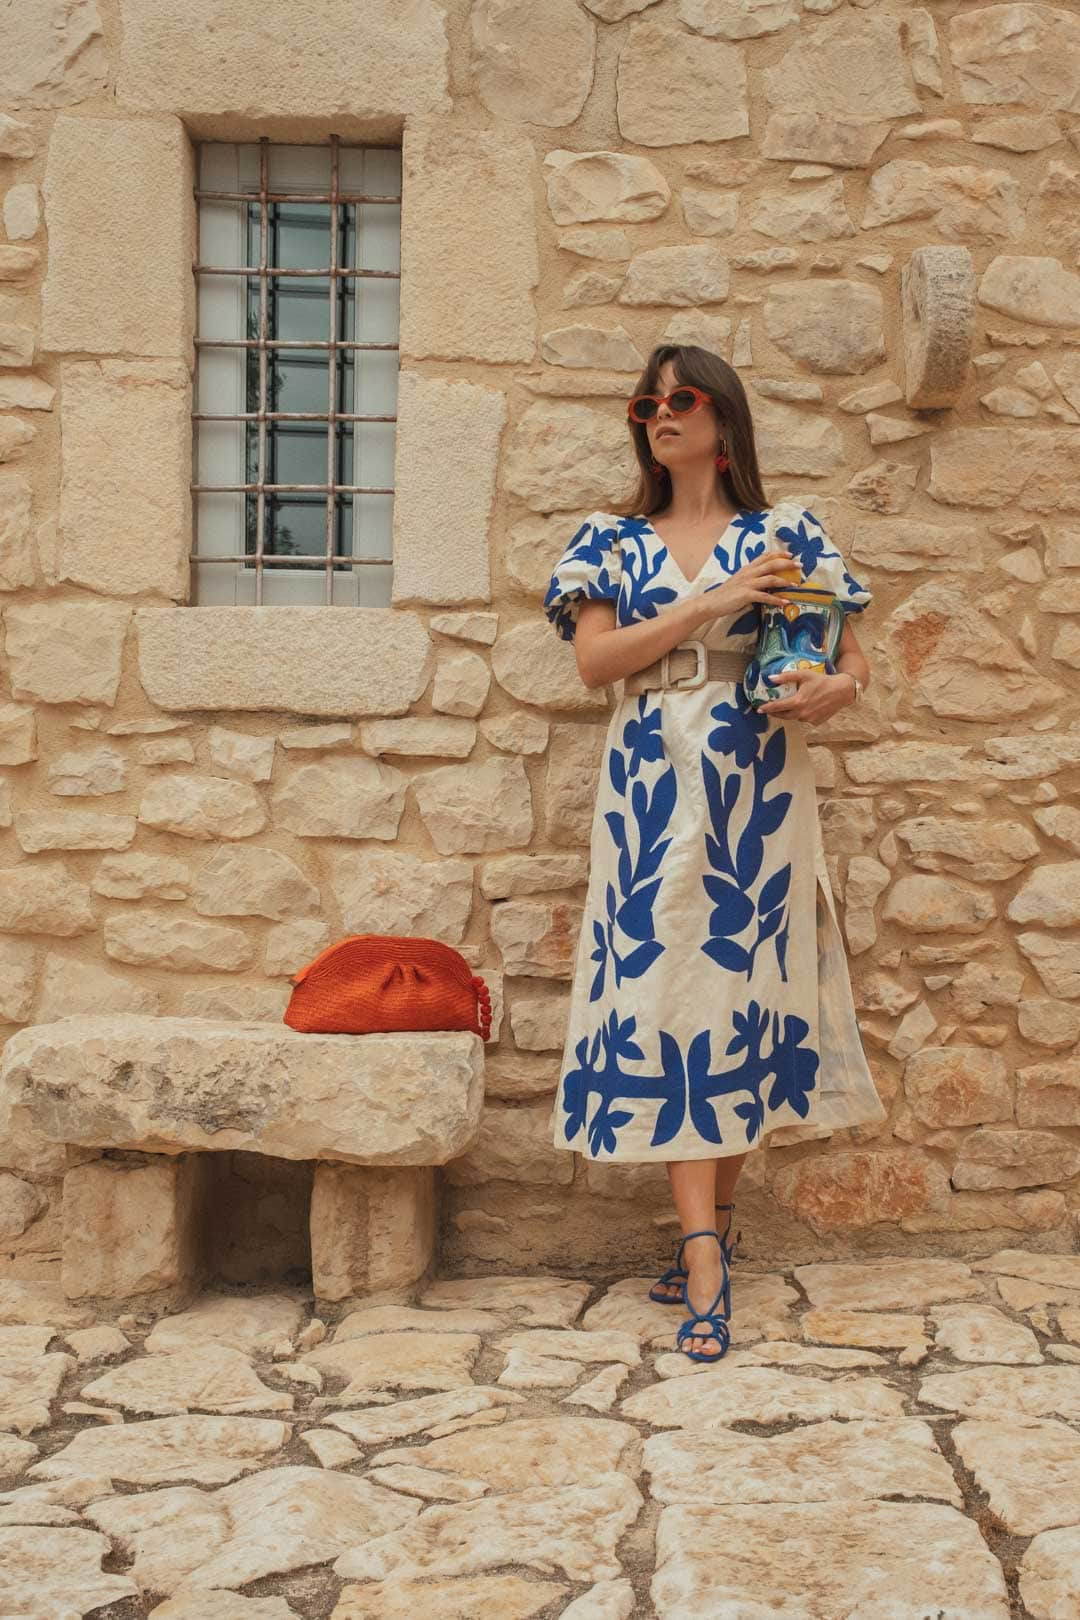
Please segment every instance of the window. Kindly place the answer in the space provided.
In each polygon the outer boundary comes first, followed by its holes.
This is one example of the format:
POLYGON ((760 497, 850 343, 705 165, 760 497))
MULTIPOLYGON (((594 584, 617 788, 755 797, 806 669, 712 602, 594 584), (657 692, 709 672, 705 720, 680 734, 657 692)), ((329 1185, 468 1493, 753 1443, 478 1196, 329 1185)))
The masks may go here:
POLYGON ((193 588, 199 604, 389 605, 391 588, 391 531, 398 364, 401 155, 397 148, 341 146, 335 138, 328 146, 205 143, 199 148, 196 193, 198 224, 193 588))

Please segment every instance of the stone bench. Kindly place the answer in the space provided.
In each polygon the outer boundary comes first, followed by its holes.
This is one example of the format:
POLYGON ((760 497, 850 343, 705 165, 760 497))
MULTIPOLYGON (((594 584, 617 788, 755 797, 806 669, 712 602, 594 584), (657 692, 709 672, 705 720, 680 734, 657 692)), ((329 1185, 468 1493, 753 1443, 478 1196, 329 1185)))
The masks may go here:
POLYGON ((69 1297, 127 1298, 150 1295, 162 1303, 190 1295, 204 1273, 208 1154, 241 1151, 282 1159, 315 1161, 310 1210, 311 1262, 315 1297, 331 1300, 407 1285, 423 1274, 432 1262, 435 1236, 434 1167, 466 1151, 478 1132, 483 1099, 484 1043, 472 1032, 441 1031, 354 1035, 301 1034, 281 1023, 127 1015, 67 1018, 24 1028, 7 1042, 0 1067, 0 1127, 13 1141, 29 1132, 70 1149, 63 1189, 62 1283, 69 1297))

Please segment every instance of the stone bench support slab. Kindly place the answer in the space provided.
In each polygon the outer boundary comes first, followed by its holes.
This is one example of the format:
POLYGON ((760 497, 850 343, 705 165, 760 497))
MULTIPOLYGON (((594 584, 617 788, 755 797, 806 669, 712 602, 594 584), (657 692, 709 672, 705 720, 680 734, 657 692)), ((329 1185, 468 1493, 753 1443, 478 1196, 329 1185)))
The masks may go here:
POLYGON ((0 1068, 0 1131, 33 1130, 56 1144, 169 1153, 242 1150, 294 1160, 332 1160, 371 1166, 439 1165, 464 1152, 478 1132, 483 1098, 483 1042, 472 1032, 441 1031, 351 1036, 302 1034, 284 1025, 209 1019, 126 1015, 70 1018, 24 1028, 6 1043, 0 1068))

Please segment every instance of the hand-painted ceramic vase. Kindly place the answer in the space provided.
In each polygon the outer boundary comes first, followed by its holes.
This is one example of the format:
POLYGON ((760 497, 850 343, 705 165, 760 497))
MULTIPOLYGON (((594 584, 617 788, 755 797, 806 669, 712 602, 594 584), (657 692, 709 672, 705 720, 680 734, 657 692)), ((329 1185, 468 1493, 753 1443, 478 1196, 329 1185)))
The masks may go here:
POLYGON ((776 605, 761 603, 762 619, 757 646, 743 678, 743 689, 750 705, 756 707, 773 699, 796 695, 799 683, 767 682, 765 675, 777 677, 786 669, 810 669, 830 674, 835 672, 834 661, 843 631, 846 611, 831 590, 804 585, 782 586, 776 605))

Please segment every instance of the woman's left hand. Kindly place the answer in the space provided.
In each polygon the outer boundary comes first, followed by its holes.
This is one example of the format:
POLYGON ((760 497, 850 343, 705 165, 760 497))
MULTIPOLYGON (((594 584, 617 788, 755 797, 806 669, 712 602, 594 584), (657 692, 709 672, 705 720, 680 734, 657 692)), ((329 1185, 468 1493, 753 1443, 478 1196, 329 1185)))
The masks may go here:
POLYGON ((775 685, 795 683, 798 689, 794 696, 773 699, 757 707, 758 711, 770 718, 798 720, 808 724, 819 724, 853 701, 855 694, 853 681, 843 672, 827 673, 818 670, 791 669, 783 671, 775 685))

